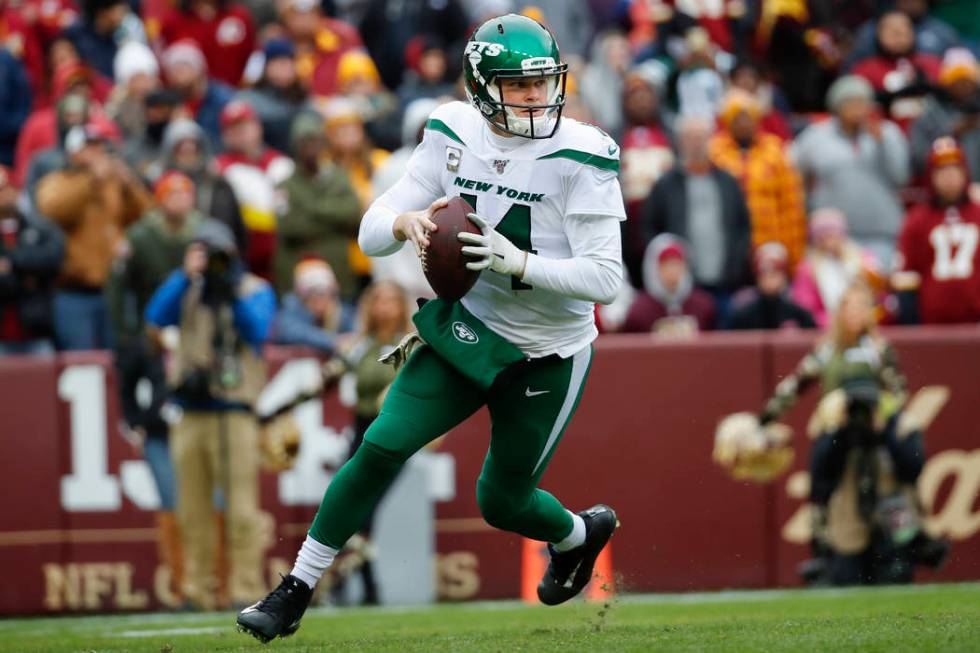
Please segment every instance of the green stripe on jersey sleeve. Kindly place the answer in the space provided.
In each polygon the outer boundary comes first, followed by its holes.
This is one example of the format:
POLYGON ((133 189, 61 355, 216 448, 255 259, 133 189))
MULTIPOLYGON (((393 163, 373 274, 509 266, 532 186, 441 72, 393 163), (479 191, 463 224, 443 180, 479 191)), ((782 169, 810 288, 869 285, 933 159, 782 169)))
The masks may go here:
POLYGON ((560 158, 564 158, 576 161, 585 165, 589 165, 604 170, 618 172, 620 168, 620 163, 618 159, 608 158, 578 150, 570 149, 564 149, 539 157, 538 160, 560 158))
POLYGON ((432 130, 441 132, 453 140, 465 146, 465 144, 459 136, 444 122, 438 119, 429 119, 426 124, 426 128, 432 130))

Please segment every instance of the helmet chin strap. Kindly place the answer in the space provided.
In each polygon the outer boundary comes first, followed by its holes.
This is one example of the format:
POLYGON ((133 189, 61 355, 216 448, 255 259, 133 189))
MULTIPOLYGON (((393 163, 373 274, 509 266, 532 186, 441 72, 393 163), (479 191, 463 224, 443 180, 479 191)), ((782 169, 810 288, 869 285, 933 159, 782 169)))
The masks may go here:
POLYGON ((504 109, 507 113, 506 120, 506 126, 497 123, 502 129, 507 130, 520 136, 530 137, 535 134, 548 133, 553 127, 554 118, 547 114, 537 118, 529 117, 519 117, 513 114, 509 107, 504 109), (533 129, 532 128, 532 120, 534 120, 533 129))
MULTIPOLYGON (((509 134, 531 138, 538 134, 547 133, 554 128, 554 109, 546 109, 540 117, 529 116, 525 117, 519 115, 513 106, 504 106, 502 112, 498 120, 492 121, 503 131, 509 134)), ((498 102, 502 102, 502 90, 499 85, 499 79, 493 79, 486 87, 492 98, 498 102)), ((561 86, 556 78, 552 83, 547 102, 548 106, 554 104, 561 91, 561 86)))

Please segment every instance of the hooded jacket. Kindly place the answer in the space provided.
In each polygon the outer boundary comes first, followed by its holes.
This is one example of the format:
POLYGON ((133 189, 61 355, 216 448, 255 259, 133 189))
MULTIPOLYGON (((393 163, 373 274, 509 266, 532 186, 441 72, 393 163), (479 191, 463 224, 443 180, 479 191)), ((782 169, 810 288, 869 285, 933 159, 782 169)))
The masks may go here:
POLYGON ((162 142, 160 159, 148 168, 147 175, 153 182, 168 170, 175 169, 185 173, 195 181, 197 199, 196 208, 207 216, 225 224, 232 230, 239 251, 246 251, 247 237, 238 202, 233 190, 226 180, 209 167, 212 157, 210 142, 201 126, 191 120, 179 119, 171 122, 165 130, 162 142), (174 151, 180 142, 189 139, 197 142, 201 151, 200 164, 192 169, 181 169, 174 160, 174 151))
POLYGON ((659 322, 667 318, 675 318, 689 316, 695 320, 699 331, 711 330, 715 327, 716 313, 713 299, 708 293, 695 287, 690 271, 686 272, 676 289, 672 292, 665 287, 660 277, 659 264, 661 254, 668 246, 679 246, 685 250, 685 245, 681 239, 671 234, 663 234, 655 238, 647 247, 643 261, 643 273, 644 291, 637 294, 630 308, 622 328, 622 332, 648 332, 657 330, 659 322))

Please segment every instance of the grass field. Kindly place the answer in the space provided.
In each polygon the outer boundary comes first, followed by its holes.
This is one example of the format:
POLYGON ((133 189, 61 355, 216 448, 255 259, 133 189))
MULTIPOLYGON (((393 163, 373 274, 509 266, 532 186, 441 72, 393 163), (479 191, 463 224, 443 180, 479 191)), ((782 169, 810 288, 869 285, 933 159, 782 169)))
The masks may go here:
POLYGON ((297 635, 264 645, 234 630, 234 614, 136 615, 113 617, 18 619, 0 621, 0 651, 13 653, 124 652, 181 653, 203 651, 317 652, 322 651, 421 652, 450 651, 472 652, 671 651, 813 651, 950 653, 980 650, 980 583, 878 589, 740 592, 620 597, 608 605, 579 603, 557 608, 528 607, 512 602, 448 605, 408 609, 312 610, 297 635))

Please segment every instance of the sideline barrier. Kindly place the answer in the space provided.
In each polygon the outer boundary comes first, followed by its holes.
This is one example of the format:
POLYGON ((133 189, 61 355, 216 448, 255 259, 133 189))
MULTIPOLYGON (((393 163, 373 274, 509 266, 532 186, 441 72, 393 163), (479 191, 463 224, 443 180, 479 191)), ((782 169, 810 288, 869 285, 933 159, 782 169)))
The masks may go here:
MULTIPOLYGON (((807 444, 802 428, 816 400, 812 395, 793 410, 788 421, 796 430, 797 460, 789 473, 768 486, 734 482, 711 462, 714 427, 721 416, 740 410, 758 410, 775 383, 794 366, 813 341, 814 333, 710 334, 691 342, 653 342, 647 335, 601 337, 580 408, 541 483, 574 511, 601 501, 614 507, 624 524, 615 537, 617 591, 676 591, 799 585, 795 566, 808 555, 805 507, 807 444)), ((5 500, 0 515, 0 555, 9 578, 0 588, 0 614, 120 611, 173 607, 165 571, 157 562, 153 514, 156 498, 146 465, 118 433, 119 409, 115 376, 106 353, 91 352, 42 357, 0 357, 0 489, 5 500)), ((980 328, 951 327, 888 330, 913 390, 931 384, 949 384, 953 395, 927 436, 928 461, 918 488, 933 529, 954 541, 950 559, 941 573, 921 573, 921 580, 980 580, 980 328)), ((487 448, 488 416, 482 410, 443 440, 440 451, 454 456, 436 499, 436 580, 439 597, 450 600, 521 597, 522 539, 487 527, 480 517, 473 490, 487 448)), ((266 578, 272 583, 288 570, 325 487, 344 455, 352 415, 333 395, 301 405, 294 414, 303 432, 303 447, 296 469, 262 478, 262 508, 276 524, 267 534, 266 578)), ((307 352, 271 348, 269 401, 306 388, 317 365, 307 352)))

